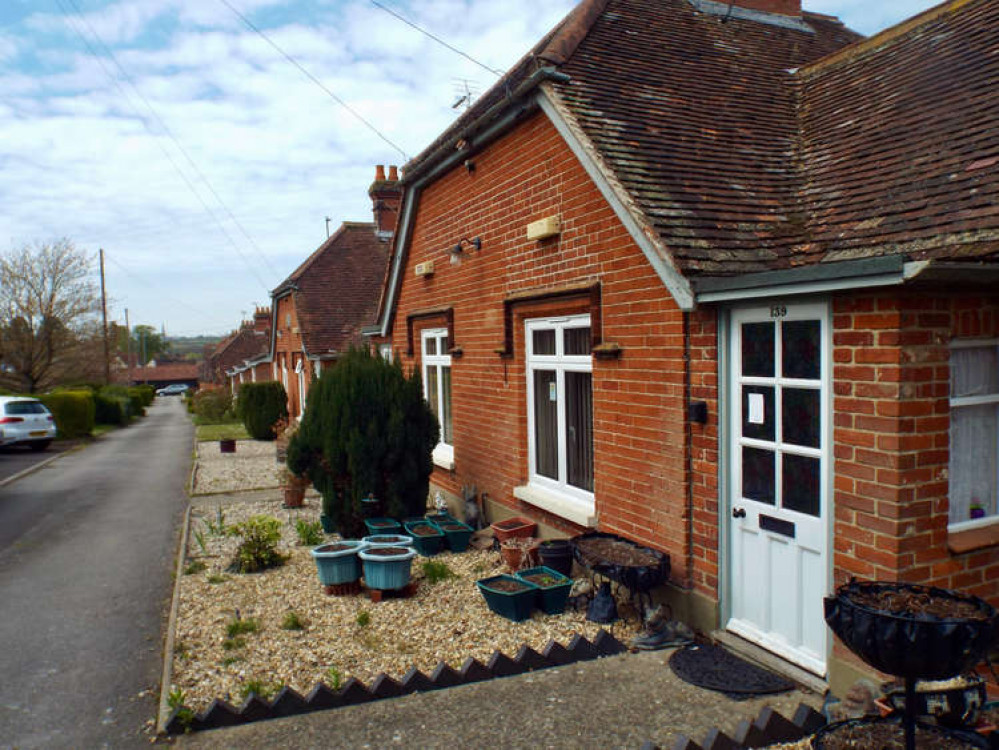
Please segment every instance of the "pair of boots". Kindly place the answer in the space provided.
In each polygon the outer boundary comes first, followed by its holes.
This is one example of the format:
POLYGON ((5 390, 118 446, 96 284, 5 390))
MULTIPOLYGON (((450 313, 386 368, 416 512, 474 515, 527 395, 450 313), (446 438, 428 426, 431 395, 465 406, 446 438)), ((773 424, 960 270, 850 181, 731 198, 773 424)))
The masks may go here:
POLYGON ((631 648, 641 650, 656 650, 676 646, 688 645, 694 641, 695 634, 688 626, 677 620, 668 619, 662 604, 647 614, 643 631, 632 639, 630 643, 631 648))

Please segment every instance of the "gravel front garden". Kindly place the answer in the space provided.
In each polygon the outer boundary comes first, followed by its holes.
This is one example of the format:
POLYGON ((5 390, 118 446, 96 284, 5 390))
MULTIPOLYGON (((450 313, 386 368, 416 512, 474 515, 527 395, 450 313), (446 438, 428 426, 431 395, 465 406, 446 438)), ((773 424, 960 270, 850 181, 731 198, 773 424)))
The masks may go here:
MULTIPOLYGON (((460 554, 443 553, 432 558, 417 556, 413 563, 413 580, 419 583, 415 596, 373 603, 365 593, 349 596, 327 596, 319 582, 309 546, 299 545, 295 522, 318 522, 319 500, 312 496, 303 509, 283 510, 278 491, 235 491, 270 485, 260 483, 279 467, 275 460, 273 443, 239 442, 236 454, 220 454, 215 444, 200 445, 195 491, 207 492, 208 487, 226 488, 231 494, 194 497, 175 639, 172 684, 183 692, 185 705, 201 711, 216 697, 239 703, 251 689, 267 694, 286 684, 305 695, 318 681, 334 687, 352 676, 368 684, 380 672, 399 679, 413 666, 428 674, 441 660, 458 669, 468 656, 485 662, 496 649, 513 656, 523 643, 540 650, 552 639, 564 644, 577 632, 592 639, 602 626, 587 622, 582 611, 550 616, 536 611, 531 619, 517 624, 489 612, 474 581, 504 571, 498 552, 474 549, 460 554), (249 575, 229 572, 239 539, 218 533, 220 524, 227 527, 256 515, 272 516, 281 522, 280 551, 289 557, 285 565, 249 575), (454 577, 434 583, 428 579, 422 567, 427 560, 445 564, 454 577)), ((612 633, 624 643, 638 631, 635 618, 614 625, 612 633)))

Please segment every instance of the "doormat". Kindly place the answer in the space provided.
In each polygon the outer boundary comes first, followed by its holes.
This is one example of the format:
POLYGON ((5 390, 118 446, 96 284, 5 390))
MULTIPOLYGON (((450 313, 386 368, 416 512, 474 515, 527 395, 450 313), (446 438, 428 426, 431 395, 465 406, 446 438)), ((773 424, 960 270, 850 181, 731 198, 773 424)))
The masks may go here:
POLYGON ((779 693, 795 688, 795 683, 783 677, 748 662, 718 646, 694 644, 675 651, 669 659, 669 664, 675 674, 686 682, 707 689, 721 692, 736 700, 755 695, 779 693))

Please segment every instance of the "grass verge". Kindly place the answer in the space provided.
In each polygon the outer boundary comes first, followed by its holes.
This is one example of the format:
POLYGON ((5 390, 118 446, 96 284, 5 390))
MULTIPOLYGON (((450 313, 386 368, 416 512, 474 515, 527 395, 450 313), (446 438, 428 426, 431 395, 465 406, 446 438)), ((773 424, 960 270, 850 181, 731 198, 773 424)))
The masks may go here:
POLYGON ((244 425, 240 422, 233 422, 229 423, 196 426, 196 440, 199 442, 205 442, 226 439, 236 439, 238 440, 249 439, 249 436, 244 425))

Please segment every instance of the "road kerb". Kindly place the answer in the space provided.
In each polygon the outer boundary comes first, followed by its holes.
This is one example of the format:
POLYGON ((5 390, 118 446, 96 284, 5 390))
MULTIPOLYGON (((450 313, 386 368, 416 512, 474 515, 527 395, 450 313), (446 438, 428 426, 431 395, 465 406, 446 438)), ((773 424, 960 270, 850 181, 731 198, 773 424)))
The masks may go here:
POLYGON ((165 729, 170 717, 170 710, 168 699, 172 677, 172 667, 176 625, 178 616, 181 579, 186 552, 192 507, 189 503, 186 511, 177 556, 173 593, 164 646, 159 705, 156 728, 157 733, 162 735, 166 733, 165 729))

